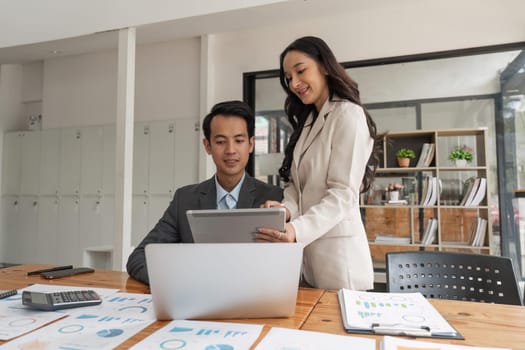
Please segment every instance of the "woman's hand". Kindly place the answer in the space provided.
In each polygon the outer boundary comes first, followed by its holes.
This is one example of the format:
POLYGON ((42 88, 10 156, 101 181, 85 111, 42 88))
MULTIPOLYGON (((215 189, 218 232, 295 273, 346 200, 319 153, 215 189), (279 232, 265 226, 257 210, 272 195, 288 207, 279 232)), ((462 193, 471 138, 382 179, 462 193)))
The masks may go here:
POLYGON ((256 234, 256 242, 295 242, 296 240, 295 232, 294 228, 291 224, 287 223, 285 226, 285 230, 284 232, 272 229, 264 228, 259 228, 256 234))
POLYGON ((288 209, 280 202, 271 200, 268 200, 259 207, 264 208, 281 207, 285 208, 286 212, 286 221, 287 223, 290 219, 290 213, 288 209))

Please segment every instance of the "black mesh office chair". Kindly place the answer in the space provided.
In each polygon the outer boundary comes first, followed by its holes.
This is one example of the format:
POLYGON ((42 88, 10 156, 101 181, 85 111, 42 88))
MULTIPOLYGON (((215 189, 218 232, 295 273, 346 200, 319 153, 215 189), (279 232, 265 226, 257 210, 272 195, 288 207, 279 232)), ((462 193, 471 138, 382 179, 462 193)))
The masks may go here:
POLYGON ((511 260, 505 257, 476 254, 469 254, 444 252, 411 251, 386 253, 387 277, 387 292, 421 292, 425 297, 430 298, 498 303, 503 304, 522 305, 521 296, 511 260))

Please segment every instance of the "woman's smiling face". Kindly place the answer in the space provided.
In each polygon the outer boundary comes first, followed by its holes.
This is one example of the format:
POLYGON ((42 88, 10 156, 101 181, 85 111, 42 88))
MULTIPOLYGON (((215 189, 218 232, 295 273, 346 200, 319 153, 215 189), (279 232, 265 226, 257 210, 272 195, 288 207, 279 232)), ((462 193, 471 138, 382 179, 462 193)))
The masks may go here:
POLYGON ((305 104, 314 104, 318 112, 329 96, 329 89, 327 83, 327 77, 324 68, 316 61, 301 51, 291 50, 285 56, 283 62, 283 68, 285 76, 289 89, 305 104))

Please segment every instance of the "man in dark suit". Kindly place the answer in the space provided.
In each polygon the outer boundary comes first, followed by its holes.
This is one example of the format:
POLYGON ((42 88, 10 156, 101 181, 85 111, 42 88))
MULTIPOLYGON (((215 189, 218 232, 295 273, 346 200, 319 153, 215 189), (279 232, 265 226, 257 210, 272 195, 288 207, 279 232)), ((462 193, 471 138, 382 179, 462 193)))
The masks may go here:
POLYGON ((210 154, 216 166, 216 172, 213 177, 203 182, 179 188, 176 192, 173 199, 161 219, 129 256, 127 264, 127 270, 130 276, 145 283, 149 284, 144 247, 150 243, 193 243, 193 239, 186 215, 186 210, 205 209, 248 208, 258 207, 267 200, 281 201, 283 197, 281 188, 258 181, 244 172, 250 154, 254 148, 254 115, 250 107, 241 101, 229 101, 216 104, 205 118, 202 127, 204 134, 203 144, 208 154, 210 154))

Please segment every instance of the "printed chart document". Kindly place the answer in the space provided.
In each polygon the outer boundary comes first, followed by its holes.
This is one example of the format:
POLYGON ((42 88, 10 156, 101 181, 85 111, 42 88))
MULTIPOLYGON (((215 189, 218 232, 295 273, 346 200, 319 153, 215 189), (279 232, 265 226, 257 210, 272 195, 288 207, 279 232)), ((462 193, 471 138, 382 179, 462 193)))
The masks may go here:
MULTIPOLYGON (((131 293, 118 293, 111 289, 92 288, 103 297, 103 301, 100 305, 60 310, 55 312, 31 310, 34 314, 32 318, 37 320, 41 317, 56 315, 54 319, 65 317, 60 320, 45 327, 2 345, 0 349, 26 348, 49 349, 73 349, 77 350, 100 349, 112 349, 156 320, 153 308, 151 295, 131 293)), ((63 290, 86 289, 77 287, 44 285, 44 287, 33 285, 30 289, 46 292, 63 290)), ((18 320, 15 326, 20 326, 23 320, 34 329, 38 326, 29 322, 30 317, 18 320)), ((19 299, 16 304, 24 308, 19 299)), ((41 325, 50 321, 39 323, 41 325)))
POLYGON ((512 350, 507 348, 493 348, 470 346, 457 345, 453 345, 412 340, 408 340, 408 339, 386 336, 382 338, 380 350, 385 350, 512 350))
MULTIPOLYGON (((32 309, 22 304, 22 292, 26 290, 44 292, 50 292, 72 290, 79 290, 86 289, 85 287, 49 285, 39 284, 35 284, 28 287, 18 290, 18 294, 0 300, 0 340, 8 340, 26 333, 38 328, 48 323, 63 317, 76 309, 43 312, 41 311, 32 309)), ((118 289, 90 288, 95 290, 98 294, 108 296, 115 293, 118 289)))
POLYGON ((272 328, 254 350, 272 350, 279 349, 302 350, 329 349, 347 349, 376 350, 376 343, 374 339, 336 335, 325 333, 309 331, 305 331, 283 328, 272 328))
POLYGON ((214 349, 218 350, 249 349, 257 339, 262 331, 263 325, 258 325, 231 323, 201 321, 179 320, 174 320, 129 349, 134 350, 159 349, 214 349))
POLYGON ((361 333, 395 335, 403 335, 423 337, 430 337, 464 339, 425 298, 421 293, 384 293, 364 292, 341 289, 338 293, 344 328, 351 333, 361 333))
POLYGON ((109 350, 114 348, 143 329, 155 321, 136 318, 122 318, 109 315, 94 313, 87 314, 79 314, 75 316, 70 316, 49 325, 19 338, 13 340, 1 346, 0 349, 34 349, 45 350, 60 349, 91 350, 95 349, 100 350, 109 350))

